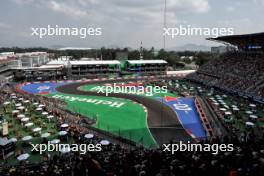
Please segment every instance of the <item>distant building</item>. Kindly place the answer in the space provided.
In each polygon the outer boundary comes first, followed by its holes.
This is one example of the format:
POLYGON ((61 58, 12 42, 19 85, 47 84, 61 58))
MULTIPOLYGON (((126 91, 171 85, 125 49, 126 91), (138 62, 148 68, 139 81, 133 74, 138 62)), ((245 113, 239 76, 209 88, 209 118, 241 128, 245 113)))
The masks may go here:
POLYGON ((181 60, 188 59, 192 61, 194 58, 194 56, 181 56, 180 58, 181 60))
POLYGON ((33 75, 33 71, 36 71, 36 73, 40 73, 35 70, 39 71, 39 67, 46 64, 49 60, 49 53, 45 52, 28 52, 22 53, 6 52, 2 52, 4 53, 0 53, 0 81, 1 83, 10 82, 14 78, 18 78, 22 79, 29 75, 29 77, 38 77, 35 75, 33 75), (27 73, 27 74, 24 73, 28 72, 27 73))
POLYGON ((211 47, 211 53, 217 54, 221 54, 229 51, 233 51, 236 49, 234 47, 228 46, 219 46, 215 47, 211 47))
POLYGON ((61 56, 56 60, 61 61, 67 61, 72 59, 72 56, 61 56))
POLYGON ((21 62, 18 60, 17 59, 13 52, 7 52, 3 53, 0 53, 0 84, 10 82, 13 78, 13 76, 12 69, 16 68, 21 67, 21 62))
POLYGON ((49 60, 48 53, 46 52, 29 52, 27 53, 17 53, 16 55, 19 61, 20 59, 21 63, 21 66, 24 67, 36 67, 46 64, 49 60))

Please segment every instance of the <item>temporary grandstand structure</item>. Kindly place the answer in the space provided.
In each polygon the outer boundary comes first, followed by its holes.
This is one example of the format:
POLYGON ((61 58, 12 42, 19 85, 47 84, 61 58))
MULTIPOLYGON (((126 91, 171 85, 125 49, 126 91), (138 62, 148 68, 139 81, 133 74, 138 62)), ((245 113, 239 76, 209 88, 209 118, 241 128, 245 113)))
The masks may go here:
POLYGON ((164 74, 166 73, 167 63, 168 65, 167 61, 163 60, 127 60, 125 64, 125 70, 131 73, 136 73, 141 75, 156 74, 164 74))
POLYGON ((28 81, 33 80, 40 80, 38 81, 45 80, 49 80, 54 79, 52 80, 61 79, 66 75, 66 67, 63 65, 43 65, 39 67, 37 67, 17 68, 14 73, 15 73, 15 77, 16 79, 20 79, 24 78, 28 81))
POLYGON ((127 60, 123 61, 113 60, 73 60, 65 59, 67 60, 60 59, 56 60, 52 60, 45 64, 38 67, 25 67, 17 68, 17 75, 23 76, 29 80, 34 78, 35 80, 37 77, 45 79, 39 79, 42 80, 57 79, 61 78, 65 76, 75 79, 86 78, 90 78, 110 76, 118 76, 121 74, 134 74, 141 75, 166 74, 167 66, 168 63, 164 60, 127 60))
POLYGON ((120 72, 120 62, 116 60, 105 60, 99 61, 95 60, 97 61, 70 61, 69 70, 69 76, 74 77, 72 78, 76 77, 80 78, 81 77, 94 77, 95 75, 98 76, 114 75, 118 75, 120 72))

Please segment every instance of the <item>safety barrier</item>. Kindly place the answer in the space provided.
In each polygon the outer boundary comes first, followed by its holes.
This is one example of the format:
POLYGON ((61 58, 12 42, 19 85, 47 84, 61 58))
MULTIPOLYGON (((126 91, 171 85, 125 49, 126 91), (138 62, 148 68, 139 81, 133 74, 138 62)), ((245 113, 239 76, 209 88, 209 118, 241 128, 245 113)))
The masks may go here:
POLYGON ((208 135, 209 136, 213 136, 213 131, 211 126, 202 107, 197 97, 195 99, 195 105, 199 114, 201 120, 203 124, 204 128, 206 131, 208 135))

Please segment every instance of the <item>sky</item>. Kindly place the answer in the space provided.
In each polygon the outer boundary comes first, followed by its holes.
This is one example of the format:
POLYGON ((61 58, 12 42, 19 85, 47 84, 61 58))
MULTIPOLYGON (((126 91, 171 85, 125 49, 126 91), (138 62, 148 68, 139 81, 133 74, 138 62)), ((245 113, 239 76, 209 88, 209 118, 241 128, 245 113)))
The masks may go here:
MULTIPOLYGON (((142 40, 143 47, 147 48, 154 47, 158 49, 163 47, 164 0, 0 0, 0 47, 11 47, 15 46, 24 47, 33 47, 37 46, 46 47, 51 47, 57 45, 68 47, 87 47, 91 48, 110 47, 122 47, 139 48, 142 40), (32 28, 48 27, 47 25, 63 27, 78 28, 87 27, 102 28, 102 35, 98 36, 88 36, 82 39, 76 36, 48 36, 41 39, 37 36, 32 35, 32 28)), ((204 28, 234 28, 234 34, 243 34, 248 33, 263 32, 264 28, 264 0, 167 0, 167 11, 166 15, 167 19, 167 27, 175 28, 180 25, 204 28)), ((171 48, 187 44, 206 45, 210 46, 219 44, 214 42, 205 40, 208 36, 178 36, 174 38, 166 37, 166 48, 171 48)))

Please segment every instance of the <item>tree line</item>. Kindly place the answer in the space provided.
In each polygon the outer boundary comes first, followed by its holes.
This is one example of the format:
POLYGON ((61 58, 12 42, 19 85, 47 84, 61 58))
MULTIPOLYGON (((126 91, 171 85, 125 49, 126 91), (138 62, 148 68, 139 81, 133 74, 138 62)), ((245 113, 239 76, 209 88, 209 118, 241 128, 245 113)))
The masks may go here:
POLYGON ((182 66, 192 63, 198 66, 203 65, 211 59, 216 57, 211 52, 193 51, 169 51, 162 49, 156 51, 153 47, 149 49, 143 48, 142 51, 128 48, 107 48, 103 47, 99 49, 83 50, 59 50, 39 47, 31 48, 24 48, 14 47, 12 48, 0 48, 0 52, 13 52, 17 53, 28 52, 42 51, 44 52, 53 53, 52 57, 57 58, 61 56, 72 56, 73 59, 78 60, 81 58, 98 58, 104 60, 115 60, 118 52, 127 53, 127 59, 131 60, 135 60, 140 59, 140 55, 142 55, 144 59, 148 60, 151 59, 163 59, 167 61, 170 65, 175 66, 182 66))

